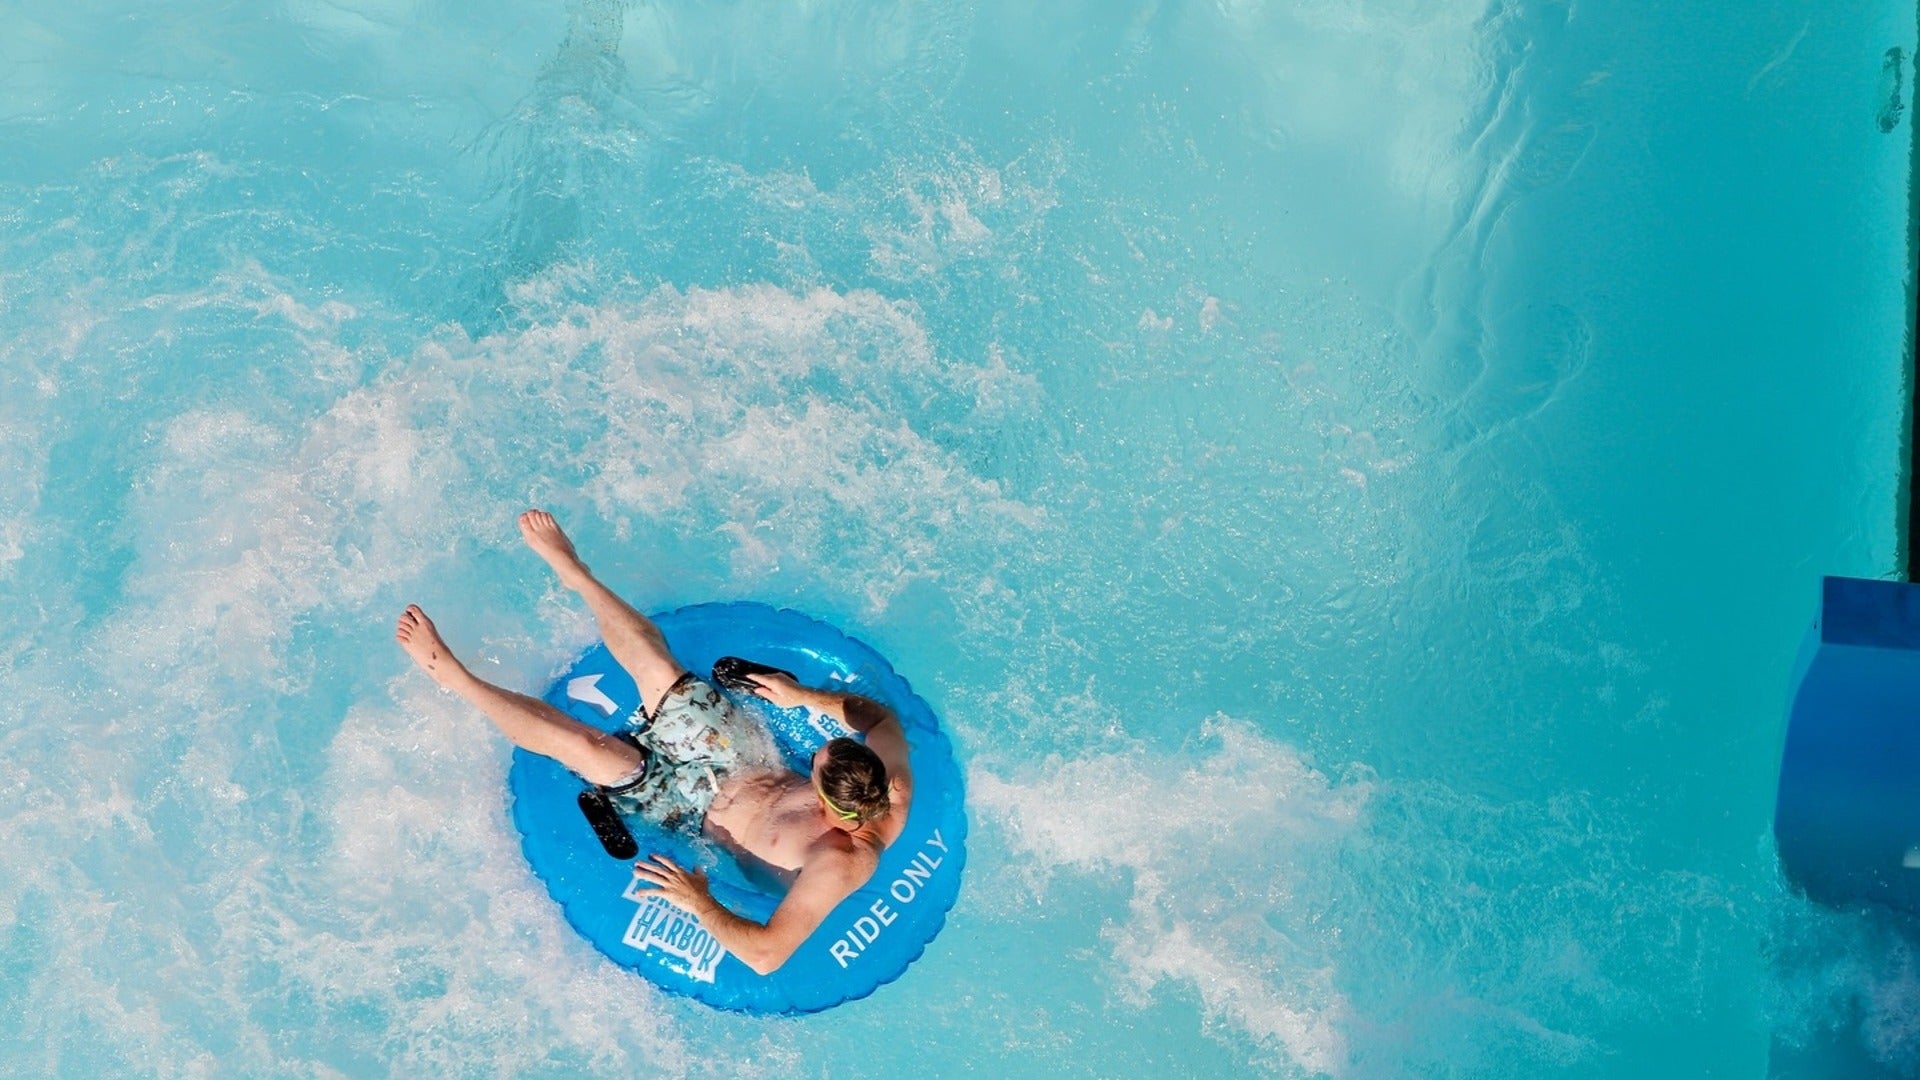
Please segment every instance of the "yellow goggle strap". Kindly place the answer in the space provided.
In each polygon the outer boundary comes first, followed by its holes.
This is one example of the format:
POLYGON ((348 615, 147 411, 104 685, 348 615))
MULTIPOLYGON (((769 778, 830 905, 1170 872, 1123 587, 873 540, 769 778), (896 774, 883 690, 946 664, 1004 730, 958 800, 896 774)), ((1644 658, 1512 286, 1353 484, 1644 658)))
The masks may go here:
POLYGON ((860 818, 858 812, 844 809, 835 803, 823 790, 816 786, 816 791, 825 806, 842 820, 849 821, 856 821, 860 818))

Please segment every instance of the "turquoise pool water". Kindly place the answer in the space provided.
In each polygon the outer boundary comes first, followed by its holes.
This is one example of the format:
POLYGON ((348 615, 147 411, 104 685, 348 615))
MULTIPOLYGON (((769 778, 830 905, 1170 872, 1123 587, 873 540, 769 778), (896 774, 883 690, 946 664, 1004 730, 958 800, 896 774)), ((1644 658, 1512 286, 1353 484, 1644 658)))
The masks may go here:
POLYGON ((0 926, 0 1075, 924 1075, 1757 1076, 1804 1047, 1909 1076, 1920 1058, 1920 968, 1885 926, 1805 906, 1779 880, 1768 832, 1788 670, 1822 575, 1896 572, 1914 11, 1897 5, 1674 5, 1658 11, 1547 3, 718 4, 321 2, 64 5, 27 0, 0 37, 0 926), (947 717, 968 774, 974 826, 966 886, 946 931, 904 979, 865 1001, 801 1021, 744 1019, 658 996, 573 937, 521 860, 505 809, 506 746, 409 669, 389 639, 400 606, 421 601, 484 672, 535 687, 591 633, 515 540, 511 515, 532 503, 560 512, 600 573, 650 608, 745 597, 812 610, 877 643, 947 717))

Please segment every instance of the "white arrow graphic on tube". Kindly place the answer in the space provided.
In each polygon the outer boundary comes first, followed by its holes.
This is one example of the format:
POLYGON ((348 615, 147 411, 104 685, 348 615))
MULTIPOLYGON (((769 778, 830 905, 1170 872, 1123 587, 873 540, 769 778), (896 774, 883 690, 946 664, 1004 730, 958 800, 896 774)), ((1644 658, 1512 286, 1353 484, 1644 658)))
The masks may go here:
POLYGON ((567 686, 567 696, 571 699, 583 702, 601 709, 609 716, 617 711, 617 704, 598 688, 598 683, 603 674, 594 674, 570 679, 567 686))

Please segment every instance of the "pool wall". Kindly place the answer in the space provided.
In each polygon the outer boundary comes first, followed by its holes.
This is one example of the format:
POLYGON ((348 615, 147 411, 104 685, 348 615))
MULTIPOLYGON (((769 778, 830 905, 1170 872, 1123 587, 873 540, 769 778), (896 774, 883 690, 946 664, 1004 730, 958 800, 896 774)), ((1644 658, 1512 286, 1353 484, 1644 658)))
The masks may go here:
MULTIPOLYGON (((1920 188, 1913 178, 1920 173, 1920 140, 1911 140, 1908 197, 1909 210, 1906 228, 1908 270, 1905 282, 1907 317, 1904 406, 1901 429, 1903 448, 1904 482, 1897 487, 1899 533, 1898 556, 1907 581, 1918 580, 1912 553, 1912 539, 1920 525, 1920 499, 1916 499, 1913 487, 1920 475, 1920 444, 1915 440, 1916 395, 1920 395, 1920 343, 1920 232, 1915 232, 1920 219, 1920 188)), ((1895 72, 1903 72, 1911 65, 1916 77, 1920 77, 1920 53, 1901 66, 1894 57, 1896 50, 1889 50, 1889 59, 1896 63, 1895 72)), ((1889 119, 1897 122, 1898 112, 1891 104, 1882 112, 1882 126, 1885 131, 1889 119)), ((1896 85, 1894 95, 1896 104, 1902 91, 1896 85)))

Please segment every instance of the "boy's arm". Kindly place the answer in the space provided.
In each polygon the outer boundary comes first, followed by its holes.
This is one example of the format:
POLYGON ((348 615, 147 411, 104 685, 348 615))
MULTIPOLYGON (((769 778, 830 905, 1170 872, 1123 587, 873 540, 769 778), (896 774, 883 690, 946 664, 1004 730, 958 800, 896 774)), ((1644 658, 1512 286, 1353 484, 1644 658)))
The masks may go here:
POLYGON ((713 899, 704 873, 682 869, 665 856, 657 854, 635 865, 636 873, 654 886, 662 897, 693 914, 723 947, 759 974, 766 975, 782 966, 840 902, 861 885, 856 858, 844 851, 817 847, 807 860, 788 892, 765 925, 740 917, 713 899))
POLYGON ((907 744, 904 729, 891 709, 878 701, 852 693, 804 687, 779 674, 756 674, 748 677, 755 683, 757 695, 781 708, 810 707, 837 719, 860 735, 887 768, 889 778, 898 778, 903 784, 911 781, 907 744))

